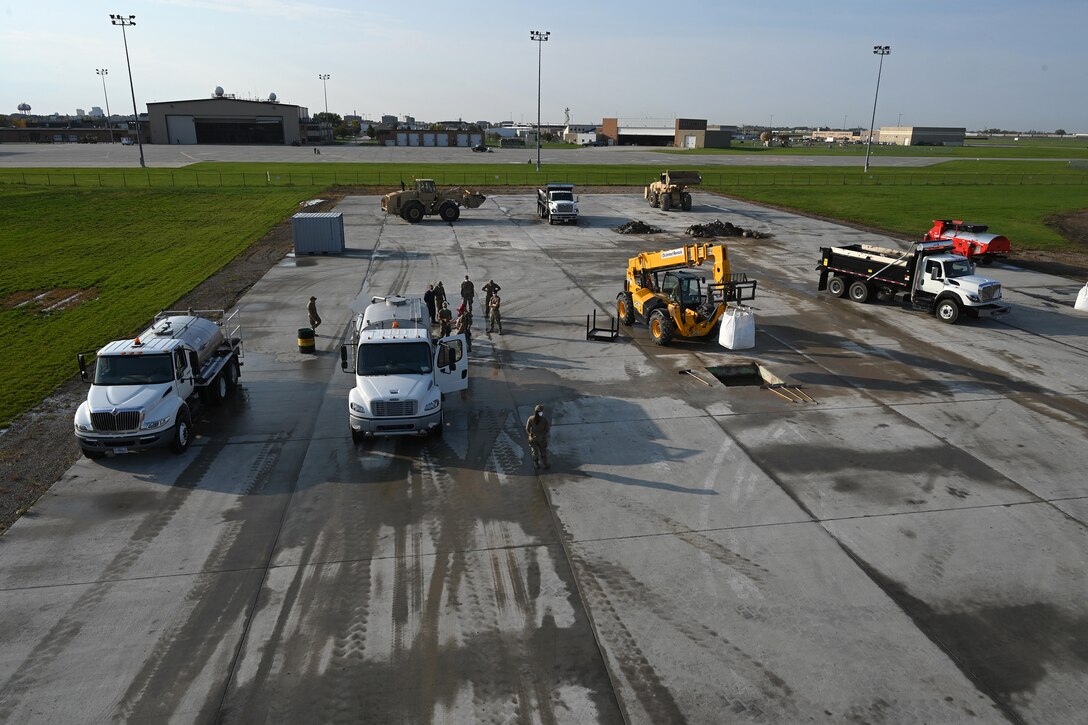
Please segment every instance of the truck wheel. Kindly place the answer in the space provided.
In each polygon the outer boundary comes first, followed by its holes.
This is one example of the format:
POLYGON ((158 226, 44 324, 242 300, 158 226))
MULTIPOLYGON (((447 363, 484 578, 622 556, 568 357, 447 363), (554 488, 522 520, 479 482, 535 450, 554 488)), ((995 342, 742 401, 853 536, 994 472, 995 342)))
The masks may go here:
POLYGON ((660 197, 660 207, 662 211, 667 211, 671 209, 672 203, 671 193, 663 193, 660 197))
POLYGON ((652 340, 656 345, 663 346, 668 344, 672 340, 675 333, 675 327, 672 321, 663 309, 659 308, 653 311, 649 318, 649 327, 652 340))
POLYGON ((845 296, 847 289, 845 281, 840 276, 833 276, 828 279, 827 286, 828 293, 834 297, 841 298, 845 296))
POLYGON ((690 211, 692 207, 692 196, 688 193, 684 193, 682 196, 681 203, 682 209, 685 211, 690 211))
POLYGON ((444 412, 440 417, 438 426, 431 430, 431 435, 435 438, 442 438, 444 431, 444 412))
POLYGON ((232 357, 225 370, 226 378, 228 389, 230 391, 234 390, 238 385, 240 377, 240 368, 239 363, 236 357, 232 357))
POLYGON ((106 453, 102 451, 88 450, 90 449, 83 448, 82 453, 85 457, 91 460, 98 460, 103 459, 106 455, 106 453))
POLYGON ((219 405, 223 403, 229 392, 228 382, 225 367, 215 378, 212 382, 209 391, 208 401, 213 405, 219 405))
POLYGON ((365 435, 361 432, 351 428, 351 436, 353 444, 362 444, 365 440, 365 435))
POLYGON ((647 197, 648 202, 651 207, 656 208, 658 207, 659 202, 657 194, 651 191, 647 197))
POLYGON ((859 281, 854 281, 849 288, 849 293, 850 299, 861 304, 867 302, 870 296, 870 288, 865 282, 859 281))
POLYGON ((452 223, 458 219, 460 214, 458 206, 451 202, 446 202, 439 208, 439 214, 443 221, 452 223))
POLYGON ((979 265, 984 266, 989 266, 993 261, 993 256, 990 254, 984 254, 976 258, 979 265))
POLYGON ((942 321, 949 324, 954 324, 958 319, 960 315, 960 306, 955 300, 946 298, 938 303, 935 310, 935 315, 942 321))
POLYGON ((191 417, 187 406, 182 406, 179 410, 173 432, 170 448, 173 452, 179 454, 183 453, 188 449, 191 442, 191 417))
POLYGON ((633 299, 630 292, 625 291, 620 293, 617 297, 617 316, 620 322, 627 326, 631 326, 634 321, 634 316, 633 299))
POLYGON ((417 223, 423 220, 424 214, 424 209, 422 204, 417 201, 410 201, 405 206, 402 213, 403 218, 410 223, 417 223))

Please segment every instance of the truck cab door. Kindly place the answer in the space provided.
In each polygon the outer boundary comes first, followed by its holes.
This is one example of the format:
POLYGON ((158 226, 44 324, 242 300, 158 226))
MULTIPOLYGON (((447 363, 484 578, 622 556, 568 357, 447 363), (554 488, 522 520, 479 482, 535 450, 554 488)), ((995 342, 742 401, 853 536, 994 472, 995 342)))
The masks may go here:
POLYGON ((417 190, 420 201, 427 205, 433 204, 437 197, 436 184, 432 181, 419 181, 417 190))
POLYGON ((434 366, 436 374, 436 380, 442 393, 446 394, 466 390, 468 386, 468 359, 465 353, 467 346, 465 334, 456 334, 439 340, 436 347, 434 366))
POLYGON ((191 368, 190 363, 190 357, 184 348, 179 348, 174 351, 175 382, 178 395, 182 400, 186 399, 194 392, 194 377, 200 372, 191 368))
POLYGON ((945 289, 945 285, 942 265, 939 261, 931 260, 926 260, 924 264, 924 271, 920 286, 921 290, 932 295, 937 295, 945 289))

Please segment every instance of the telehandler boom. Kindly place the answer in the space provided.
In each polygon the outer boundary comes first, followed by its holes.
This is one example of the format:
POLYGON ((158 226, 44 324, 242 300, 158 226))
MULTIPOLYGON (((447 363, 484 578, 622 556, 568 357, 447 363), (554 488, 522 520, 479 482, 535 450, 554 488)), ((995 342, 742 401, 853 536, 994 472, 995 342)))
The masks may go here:
POLYGON ((732 274, 725 246, 720 244, 696 243, 673 249, 643 253, 629 259, 624 289, 617 297, 617 316, 624 325, 631 326, 637 317, 647 321, 653 343, 666 346, 676 336, 707 339, 724 312, 728 303, 754 299, 757 281, 747 279, 746 273, 732 274), (709 259, 712 263, 712 277, 708 280, 688 270, 702 266, 709 259))

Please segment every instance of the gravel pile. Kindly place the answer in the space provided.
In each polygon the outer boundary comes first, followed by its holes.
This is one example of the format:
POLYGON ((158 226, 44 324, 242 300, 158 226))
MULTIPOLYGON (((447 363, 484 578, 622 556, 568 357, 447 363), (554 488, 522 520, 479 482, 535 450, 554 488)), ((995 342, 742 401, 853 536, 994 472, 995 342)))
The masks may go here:
POLYGON ((633 220, 615 228, 614 231, 620 234, 650 234, 663 233, 664 230, 647 224, 641 221, 633 220))
POLYGON ((728 222, 723 222, 717 219, 706 224, 696 224, 689 227, 685 233, 691 236, 702 238, 713 237, 738 237, 760 239, 766 238, 770 235, 758 231, 745 229, 728 222))

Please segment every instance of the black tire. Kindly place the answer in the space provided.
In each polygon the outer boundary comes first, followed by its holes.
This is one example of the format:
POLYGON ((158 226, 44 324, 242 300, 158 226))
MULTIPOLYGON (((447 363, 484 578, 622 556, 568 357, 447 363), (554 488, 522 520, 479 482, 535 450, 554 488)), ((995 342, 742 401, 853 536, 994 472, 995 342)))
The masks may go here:
POLYGON ((350 428, 351 436, 353 444, 360 444, 364 442, 366 438, 364 434, 360 431, 356 431, 354 428, 350 428))
POLYGON ((682 196, 681 200, 681 204, 682 210, 686 211, 690 211, 692 207, 692 198, 690 194, 685 192, 682 196))
POLYGON ((961 313, 960 306, 954 299, 946 298, 938 302, 934 311, 935 316, 943 322, 950 324, 956 323, 961 313))
POLYGON ((432 429, 431 433, 432 437, 437 438, 442 438, 444 431, 444 414, 440 415, 440 420, 438 426, 432 429))
POLYGON ((847 292, 847 286, 845 281, 842 277, 836 276, 832 276, 828 279, 827 286, 827 290, 829 294, 835 297, 840 298, 844 297, 847 292))
POLYGON ((85 457, 91 460, 98 460, 103 459, 106 455, 106 453, 102 451, 90 450, 83 447, 82 453, 85 457))
POLYGON ((424 209, 421 203, 413 200, 407 203, 402 211, 402 215, 405 221, 413 224, 422 221, 424 214, 424 209))
POLYGON ((849 285, 849 296, 852 301, 859 303, 864 303, 868 301, 871 293, 870 287, 867 283, 860 281, 855 281, 849 285))
POLYGON ((177 454, 182 454, 188 449, 191 443, 192 435, 191 417, 187 406, 182 406, 178 412, 173 430, 170 446, 171 451, 177 454))
POLYGON ((631 326, 634 322, 634 316, 633 299, 630 292, 624 291, 617 296, 617 317, 621 323, 627 326, 631 326))
POLYGON ((669 344, 675 335, 675 327, 672 320, 663 308, 657 308, 650 314, 648 323, 652 340, 657 346, 664 346, 669 344))
POLYGON ((457 205, 451 202, 444 202, 439 210, 440 217, 443 221, 451 223, 456 221, 459 217, 460 213, 457 205))
POLYGON ((236 357, 232 357, 225 369, 228 390, 232 391, 238 387, 240 376, 240 366, 236 357))
POLYGON ((659 204, 662 211, 670 211, 672 204, 671 193, 664 193, 660 196, 660 200, 659 204))
POLYGON ((650 191, 648 198, 648 202, 651 207, 656 208, 659 206, 659 199, 656 193, 650 191))
POLYGON ((224 368, 213 380, 208 389, 208 394, 207 401, 213 405, 219 405, 223 403, 230 391, 227 378, 227 370, 225 366, 224 368))
POLYGON ((990 254, 984 254, 976 258, 979 265, 984 266, 988 266, 992 264, 994 257, 990 254))

